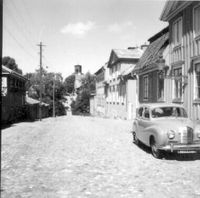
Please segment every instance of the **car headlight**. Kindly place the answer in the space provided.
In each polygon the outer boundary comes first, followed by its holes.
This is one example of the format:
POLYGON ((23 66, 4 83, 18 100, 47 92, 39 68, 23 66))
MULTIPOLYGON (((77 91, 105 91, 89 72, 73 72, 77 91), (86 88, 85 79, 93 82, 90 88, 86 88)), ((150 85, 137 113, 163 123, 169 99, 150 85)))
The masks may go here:
POLYGON ((197 137, 200 138, 200 131, 198 132, 197 133, 197 137))
POLYGON ((168 138, 170 139, 174 139, 175 137, 175 132, 173 130, 169 130, 168 133, 168 138))

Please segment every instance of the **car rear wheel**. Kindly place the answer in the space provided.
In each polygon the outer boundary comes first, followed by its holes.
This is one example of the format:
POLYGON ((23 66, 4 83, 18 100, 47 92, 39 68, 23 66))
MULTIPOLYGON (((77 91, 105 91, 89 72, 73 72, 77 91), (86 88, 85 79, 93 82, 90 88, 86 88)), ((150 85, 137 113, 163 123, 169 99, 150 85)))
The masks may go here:
POLYGON ((154 157, 158 159, 159 159, 163 158, 163 154, 162 151, 157 148, 156 141, 155 142, 154 138, 151 139, 151 145, 150 143, 151 148, 151 152, 154 157))

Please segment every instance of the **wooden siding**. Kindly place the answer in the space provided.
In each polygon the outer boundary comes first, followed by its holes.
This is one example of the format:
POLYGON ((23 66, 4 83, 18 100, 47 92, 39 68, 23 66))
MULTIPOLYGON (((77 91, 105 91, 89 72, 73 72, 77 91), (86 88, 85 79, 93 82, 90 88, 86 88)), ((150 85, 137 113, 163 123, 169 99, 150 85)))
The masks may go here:
MULTIPOLYGON (((180 17, 182 17, 183 25, 182 51, 182 56, 183 60, 182 65, 182 69, 183 75, 189 76, 188 77, 188 82, 183 90, 183 104, 186 109, 187 109, 189 117, 194 120, 200 119, 200 103, 194 101, 194 74, 193 70, 194 64, 193 66, 194 59, 200 61, 200 38, 196 38, 194 37, 193 28, 193 9, 196 5, 200 5, 200 2, 195 1, 197 2, 194 2, 189 6, 181 12, 179 13, 169 22, 170 26, 170 57, 171 55, 170 62, 172 66, 174 64, 173 59, 174 61, 174 49, 172 49, 172 25, 174 21, 180 17)), ((173 93, 173 91, 170 92, 173 93)))
POLYGON ((158 71, 157 70, 155 71, 149 72, 148 74, 144 74, 139 76, 139 102, 142 103, 151 103, 158 102, 158 74, 157 76, 158 71), (144 82, 143 77, 145 76, 148 75, 149 82, 148 85, 148 99, 144 99, 144 82))

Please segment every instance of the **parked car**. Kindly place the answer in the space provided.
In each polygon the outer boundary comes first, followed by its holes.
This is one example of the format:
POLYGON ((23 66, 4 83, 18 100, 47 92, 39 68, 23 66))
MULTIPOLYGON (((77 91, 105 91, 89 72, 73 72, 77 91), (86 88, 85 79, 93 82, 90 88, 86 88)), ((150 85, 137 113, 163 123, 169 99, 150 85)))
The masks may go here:
POLYGON ((185 109, 180 105, 160 103, 161 104, 145 104, 140 106, 137 110, 137 115, 133 123, 133 127, 132 131, 133 135, 133 139, 136 144, 140 142, 151 148, 152 155, 156 158, 162 158, 165 151, 166 152, 189 153, 196 152, 200 153, 200 124, 195 123, 191 121, 188 117, 185 109))

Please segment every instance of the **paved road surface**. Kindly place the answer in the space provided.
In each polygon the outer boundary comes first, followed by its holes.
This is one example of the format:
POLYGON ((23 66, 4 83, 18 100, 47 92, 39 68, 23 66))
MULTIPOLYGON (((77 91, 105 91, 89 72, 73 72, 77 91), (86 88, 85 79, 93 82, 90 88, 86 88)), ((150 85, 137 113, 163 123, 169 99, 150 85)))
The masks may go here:
POLYGON ((158 160, 152 157, 148 149, 144 147, 140 148, 133 144, 130 132, 131 124, 129 121, 107 119, 88 117, 71 116, 44 119, 42 122, 24 123, 15 124, 15 125, 2 131, 2 185, 1 198, 26 198, 30 197, 39 198, 97 198, 116 198, 120 197, 133 198, 200 198, 200 157, 195 155, 191 157, 185 156, 184 157, 170 156, 163 160, 158 160))

